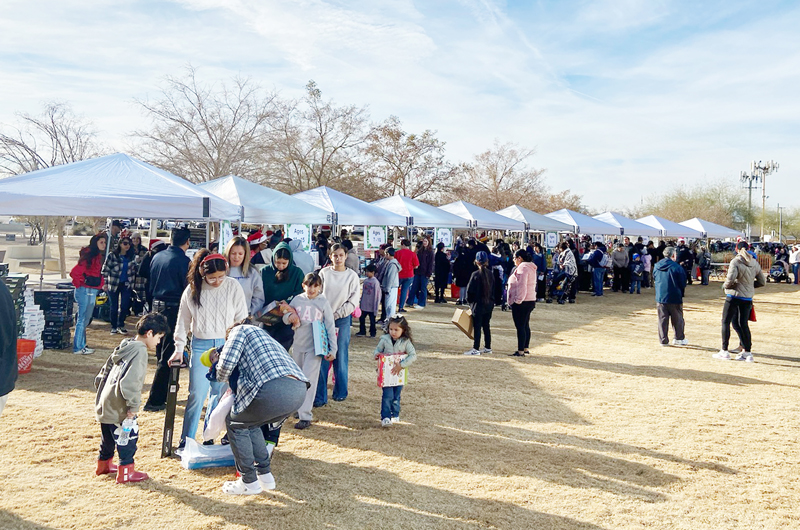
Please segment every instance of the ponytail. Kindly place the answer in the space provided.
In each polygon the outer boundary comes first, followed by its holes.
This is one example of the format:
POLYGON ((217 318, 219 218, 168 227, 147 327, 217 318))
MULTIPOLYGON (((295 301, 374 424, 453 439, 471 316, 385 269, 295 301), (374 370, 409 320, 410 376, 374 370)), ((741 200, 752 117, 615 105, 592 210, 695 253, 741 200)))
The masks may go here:
POLYGON ((194 256, 187 275, 187 281, 191 289, 191 298, 198 308, 202 306, 200 300, 204 274, 222 271, 227 271, 227 262, 224 257, 218 254, 211 254, 209 250, 204 248, 199 250, 194 256))

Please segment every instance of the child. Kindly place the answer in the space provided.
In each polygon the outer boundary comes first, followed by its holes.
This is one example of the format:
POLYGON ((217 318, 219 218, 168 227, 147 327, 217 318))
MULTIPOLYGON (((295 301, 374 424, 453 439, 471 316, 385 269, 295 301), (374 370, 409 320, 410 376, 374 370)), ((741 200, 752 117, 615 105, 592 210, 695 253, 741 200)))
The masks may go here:
MULTIPOLYGON (((395 364, 392 370, 392 374, 397 375, 416 360, 416 351, 413 345, 409 324, 403 316, 388 318, 388 332, 382 336, 376 348, 374 357, 377 361, 381 355, 407 355, 404 359, 395 364)), ((383 387, 381 410, 381 427, 389 427, 394 423, 399 422, 400 404, 401 393, 403 385, 390 387, 383 387)))
POLYGON ((360 328, 356 336, 366 337, 366 318, 369 317, 370 323, 370 336, 375 338, 376 334, 375 319, 377 311, 380 306, 382 292, 380 283, 375 277, 377 268, 373 263, 364 268, 367 278, 362 287, 362 294, 360 304, 361 313, 360 320, 360 328))
POLYGON ((397 290, 400 286, 399 273, 403 268, 395 257, 395 249, 391 247, 386 249, 386 262, 384 268, 383 278, 381 282, 381 287, 385 301, 386 313, 387 321, 393 317, 396 313, 397 301, 397 290))
MULTIPOLYGON (((290 304, 294 311, 286 313, 283 318, 285 323, 291 324, 295 330, 292 354, 292 358, 310 381, 314 382, 318 380, 321 362, 321 357, 316 354, 314 340, 312 322, 321 321, 326 328, 329 340, 330 350, 324 357, 329 362, 333 361, 337 354, 336 328, 332 309, 325 296, 320 293, 324 282, 318 272, 311 272, 305 275, 302 285, 305 292, 294 297, 290 304)), ((298 410, 299 420, 294 429, 305 429, 311 425, 312 415, 312 408, 317 388, 313 383, 307 390, 302 406, 298 410)))
POLYGON ((166 317, 157 313, 144 315, 137 323, 137 335, 134 339, 125 338, 111 355, 95 380, 97 390, 95 410, 97 419, 101 425, 101 443, 96 472, 96 476, 117 472, 116 483, 137 482, 148 479, 148 474, 135 471, 134 462, 139 429, 135 422, 141 402, 141 393, 148 365, 147 354, 148 350, 153 351, 169 329, 166 317), (134 420, 127 445, 116 445, 119 456, 119 467, 112 465, 115 444, 122 432, 121 424, 127 419, 134 420))
POLYGON ((633 294, 635 289, 637 294, 641 294, 640 292, 644 269, 640 254, 634 252, 633 256, 633 260, 630 264, 630 283, 629 294, 633 294))

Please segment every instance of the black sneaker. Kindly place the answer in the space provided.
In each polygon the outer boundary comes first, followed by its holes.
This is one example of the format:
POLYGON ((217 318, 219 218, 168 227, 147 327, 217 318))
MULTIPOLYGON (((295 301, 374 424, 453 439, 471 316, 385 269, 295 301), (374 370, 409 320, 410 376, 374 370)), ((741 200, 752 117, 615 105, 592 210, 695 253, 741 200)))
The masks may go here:
POLYGON ((366 333, 359 332, 354 335, 357 337, 366 337, 366 333))
POLYGON ((208 440, 203 442, 203 445, 206 446, 211 446, 215 443, 213 439, 212 440, 208 440))
POLYGON ((294 426, 294 428, 300 430, 305 429, 311 426, 311 421, 307 420, 299 420, 294 426))
POLYGON ((166 406, 166 404, 158 405, 146 404, 143 408, 144 411, 151 412, 159 412, 165 410, 166 406))

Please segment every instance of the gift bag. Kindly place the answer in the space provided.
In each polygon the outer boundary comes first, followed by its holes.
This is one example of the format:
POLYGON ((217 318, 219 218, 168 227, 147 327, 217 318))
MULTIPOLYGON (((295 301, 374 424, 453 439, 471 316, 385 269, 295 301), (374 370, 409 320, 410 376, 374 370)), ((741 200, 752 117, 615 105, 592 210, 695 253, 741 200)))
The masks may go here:
POLYGON ((312 331, 314 342, 315 355, 318 356, 323 357, 329 354, 331 349, 330 341, 325 324, 321 321, 312 321, 312 331))
POLYGON ((186 469, 200 469, 214 467, 230 467, 235 466, 235 460, 230 445, 201 445, 195 440, 191 438, 187 438, 185 447, 181 457, 181 465, 186 469))
POLYGON ((407 357, 404 353, 403 355, 379 355, 378 362, 378 386, 382 388, 387 387, 402 386, 406 384, 407 380, 407 368, 403 368, 398 375, 390 373, 393 366, 407 357))
POLYGON ((757 321, 756 317, 756 313, 754 307, 755 306, 751 306, 751 309, 748 320, 752 322, 756 322, 757 321))
POLYGON ((452 318, 452 322, 457 327, 471 339, 473 339, 473 321, 470 309, 463 309, 457 308, 452 318))
POLYGON ((229 389, 214 409, 209 417, 206 428, 203 432, 203 440, 213 440, 226 430, 226 418, 232 408, 234 401, 234 393, 229 389))

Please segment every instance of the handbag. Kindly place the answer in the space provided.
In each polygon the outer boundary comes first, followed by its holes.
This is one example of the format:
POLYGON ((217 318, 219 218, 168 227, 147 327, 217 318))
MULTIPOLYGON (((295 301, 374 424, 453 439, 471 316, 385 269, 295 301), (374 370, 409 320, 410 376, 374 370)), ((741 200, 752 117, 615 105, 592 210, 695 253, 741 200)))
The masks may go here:
POLYGON ((101 277, 97 276, 88 276, 84 273, 84 284, 89 287, 100 287, 101 283, 101 277))

